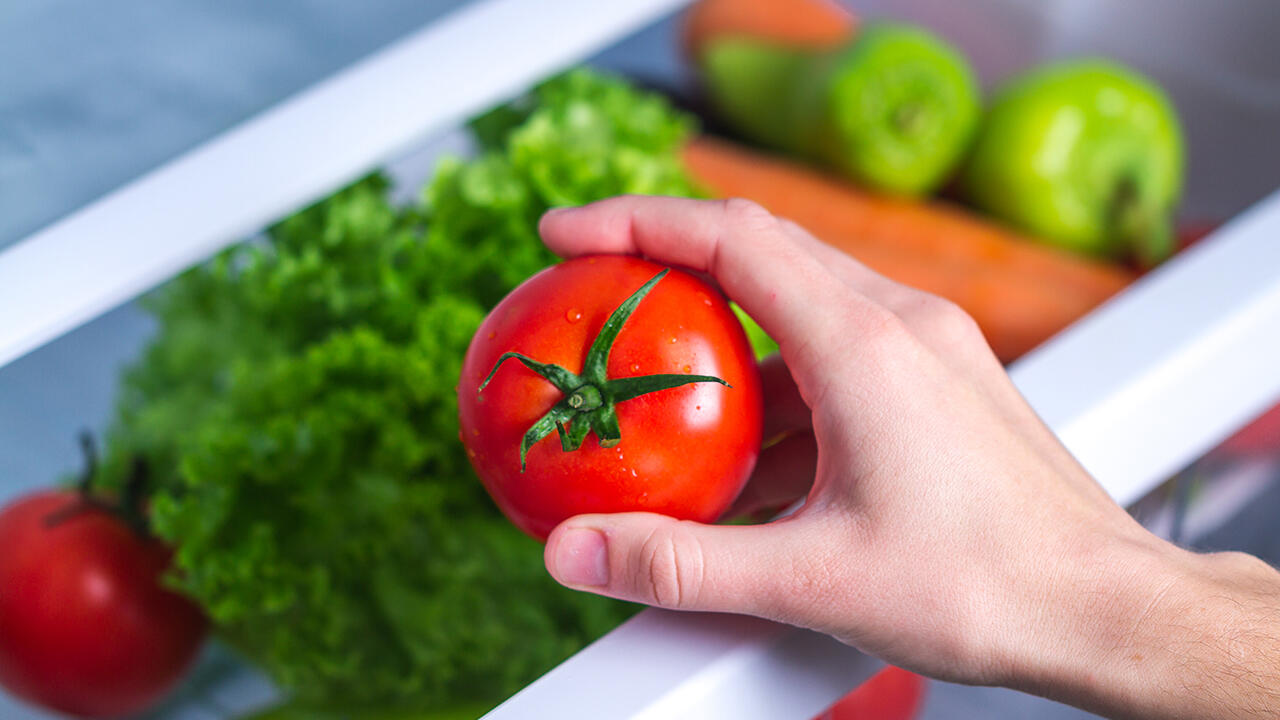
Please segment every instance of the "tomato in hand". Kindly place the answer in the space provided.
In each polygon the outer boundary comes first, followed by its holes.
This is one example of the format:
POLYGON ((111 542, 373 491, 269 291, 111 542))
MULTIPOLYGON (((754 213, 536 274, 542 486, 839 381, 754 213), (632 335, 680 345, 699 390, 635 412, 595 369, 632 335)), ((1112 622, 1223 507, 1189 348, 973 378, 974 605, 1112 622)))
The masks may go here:
POLYGON ((0 513, 0 684, 17 696, 56 711, 83 717, 115 717, 140 712, 156 702, 176 684, 195 656, 206 633, 207 622, 196 604, 160 586, 159 578, 169 564, 171 551, 156 540, 144 537, 101 505, 87 505, 81 495, 70 491, 42 491, 18 499, 0 513))
POLYGON ((820 714, 813 720, 910 720, 916 717, 922 707, 926 684, 924 677, 894 666, 887 666, 820 714))
POLYGON ((481 480, 504 514, 526 533, 543 540, 558 523, 576 514, 645 511, 704 522, 715 521, 737 496, 754 467, 761 441, 762 405, 760 379, 751 347, 728 302, 711 285, 688 273, 627 256, 595 256, 569 260, 540 272, 512 291, 484 320, 465 355, 458 393, 462 441, 481 480))

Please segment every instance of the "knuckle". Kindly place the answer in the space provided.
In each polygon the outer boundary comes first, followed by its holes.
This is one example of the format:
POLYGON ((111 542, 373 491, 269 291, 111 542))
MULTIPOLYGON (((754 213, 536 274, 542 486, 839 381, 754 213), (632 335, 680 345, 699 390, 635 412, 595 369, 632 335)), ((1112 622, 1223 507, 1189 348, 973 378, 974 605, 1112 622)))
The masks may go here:
POLYGON ((644 571, 642 591, 658 606, 675 609, 689 607, 696 603, 704 571, 704 559, 699 539, 682 522, 672 522, 652 531, 640 547, 640 566, 644 571))
POLYGON ((930 311, 934 324, 944 340, 960 343, 968 343, 982 336, 975 319, 952 301, 935 297, 929 303, 933 306, 930 311))
POLYGON ((911 335, 902 317, 887 309, 877 307, 866 311, 865 324, 863 332, 866 343, 876 349, 891 353, 898 353, 908 342, 911 335))
POLYGON ((965 347, 981 341, 983 336, 981 331, 975 320, 957 304, 947 299, 932 295, 921 293, 909 303, 909 309, 903 313, 909 323, 931 343, 948 347, 965 347))
POLYGON ((732 224, 745 230, 756 231, 768 229, 776 226, 777 220, 769 211, 756 202, 741 197, 733 197, 721 201, 725 218, 732 224))

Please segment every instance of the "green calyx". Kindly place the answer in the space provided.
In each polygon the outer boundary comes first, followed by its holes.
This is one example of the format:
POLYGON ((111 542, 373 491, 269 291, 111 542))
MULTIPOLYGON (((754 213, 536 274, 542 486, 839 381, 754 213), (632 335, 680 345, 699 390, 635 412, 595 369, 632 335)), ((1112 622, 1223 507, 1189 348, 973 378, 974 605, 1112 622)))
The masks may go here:
POLYGON ((542 363, 516 352, 503 353, 477 391, 483 391, 499 368, 507 359, 516 359, 559 389, 565 396, 526 431, 520 446, 521 471, 525 471, 527 450, 553 432, 558 432, 563 452, 578 450, 589 433, 594 432, 601 447, 610 448, 620 443, 621 434, 616 411, 616 404, 650 393, 694 383, 715 382, 730 387, 725 381, 713 376, 682 374, 661 374, 616 378, 607 377, 609 354, 623 326, 646 295, 670 270, 664 269, 648 281, 616 308, 604 324, 589 349, 580 375, 554 364, 542 363))

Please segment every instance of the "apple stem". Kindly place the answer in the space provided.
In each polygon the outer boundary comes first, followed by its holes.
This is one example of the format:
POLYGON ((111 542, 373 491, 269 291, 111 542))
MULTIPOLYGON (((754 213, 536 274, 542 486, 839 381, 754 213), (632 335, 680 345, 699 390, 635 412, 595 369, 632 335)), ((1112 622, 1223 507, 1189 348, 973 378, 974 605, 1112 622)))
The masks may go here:
POLYGON ((1117 248, 1126 251, 1144 267, 1154 266, 1171 254, 1173 249, 1172 233, 1167 215, 1161 208, 1152 207, 1150 203, 1144 202, 1139 184, 1132 174, 1124 174, 1115 186, 1108 212, 1109 225, 1116 240, 1117 248))

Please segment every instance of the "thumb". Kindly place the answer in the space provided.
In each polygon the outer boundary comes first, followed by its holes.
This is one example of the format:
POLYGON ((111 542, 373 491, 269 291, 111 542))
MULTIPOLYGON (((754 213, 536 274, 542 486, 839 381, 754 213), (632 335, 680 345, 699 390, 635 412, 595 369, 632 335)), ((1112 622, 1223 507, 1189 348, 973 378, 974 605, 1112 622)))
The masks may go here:
POLYGON ((776 618, 790 602, 788 590, 798 586, 791 549, 795 548, 793 523, 782 522, 755 526, 728 526, 706 525, 649 513, 581 515, 561 523, 548 538, 544 559, 550 574, 564 586, 626 600, 673 609, 742 613, 776 618))

